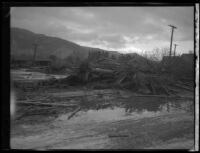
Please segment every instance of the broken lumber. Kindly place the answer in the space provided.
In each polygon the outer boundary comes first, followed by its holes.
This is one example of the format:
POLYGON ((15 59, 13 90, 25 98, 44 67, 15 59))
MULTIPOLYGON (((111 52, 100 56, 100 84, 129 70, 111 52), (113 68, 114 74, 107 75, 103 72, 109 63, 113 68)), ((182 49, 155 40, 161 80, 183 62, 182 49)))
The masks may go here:
POLYGON ((66 107, 77 106, 77 103, 76 105, 74 104, 61 104, 51 103, 47 103, 35 102, 31 102, 17 101, 17 104, 26 105, 35 105, 48 106, 62 106, 66 107))
POLYGON ((72 114, 68 116, 68 120, 74 116, 77 112, 81 110, 81 107, 78 107, 75 111, 71 113, 72 114))

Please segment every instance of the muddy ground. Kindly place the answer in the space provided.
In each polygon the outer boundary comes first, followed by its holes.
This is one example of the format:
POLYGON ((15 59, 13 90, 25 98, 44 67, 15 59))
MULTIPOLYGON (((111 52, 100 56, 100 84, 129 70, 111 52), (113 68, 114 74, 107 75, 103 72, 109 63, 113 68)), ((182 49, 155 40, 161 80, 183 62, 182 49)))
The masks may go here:
POLYGON ((62 89, 42 88, 33 92, 16 90, 16 111, 11 120, 11 136, 10 143, 12 149, 37 149, 41 150, 52 149, 194 149, 194 101, 193 92, 188 91, 181 89, 176 89, 176 95, 190 97, 188 98, 179 98, 160 96, 140 96, 136 93, 127 90, 107 89, 98 90, 83 88, 72 88, 62 89))

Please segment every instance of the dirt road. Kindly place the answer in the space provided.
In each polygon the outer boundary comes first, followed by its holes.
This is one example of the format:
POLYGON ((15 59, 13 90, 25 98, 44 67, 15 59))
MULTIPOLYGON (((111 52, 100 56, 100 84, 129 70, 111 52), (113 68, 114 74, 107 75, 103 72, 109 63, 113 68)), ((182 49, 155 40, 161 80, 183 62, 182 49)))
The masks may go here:
POLYGON ((128 119, 116 121, 105 121, 99 122, 89 121, 85 121, 75 123, 57 119, 50 123, 45 125, 35 125, 24 127, 24 129, 29 128, 30 130, 28 135, 24 135, 22 134, 11 138, 11 147, 17 149, 132 149, 155 148, 163 148, 168 149, 172 148, 185 149, 192 149, 194 144, 193 143, 194 134, 193 116, 185 113, 180 113, 178 114, 170 114, 157 117, 152 117, 135 120, 133 119, 128 119), (34 129, 38 129, 36 133, 34 133, 34 129), (187 142, 187 145, 184 144, 187 142))

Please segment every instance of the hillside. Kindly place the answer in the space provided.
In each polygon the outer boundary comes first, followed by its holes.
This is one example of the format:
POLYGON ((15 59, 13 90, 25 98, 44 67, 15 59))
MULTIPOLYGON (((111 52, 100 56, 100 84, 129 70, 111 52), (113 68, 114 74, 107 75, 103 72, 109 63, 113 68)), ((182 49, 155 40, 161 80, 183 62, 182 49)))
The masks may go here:
MULTIPOLYGON (((33 54, 34 47, 34 43, 38 44, 37 53, 37 59, 48 59, 50 55, 55 55, 60 58, 65 58, 73 54, 75 54, 81 58, 82 59, 83 59, 89 56, 88 55, 89 51, 107 51, 102 49, 87 47, 78 45, 78 44, 62 39, 56 37, 52 37, 41 34, 37 34, 32 32, 31 31, 19 28, 11 28, 11 56, 22 59, 28 59, 32 58, 33 54)), ((117 55, 120 53, 113 51, 112 51, 108 53, 110 54, 117 55)))

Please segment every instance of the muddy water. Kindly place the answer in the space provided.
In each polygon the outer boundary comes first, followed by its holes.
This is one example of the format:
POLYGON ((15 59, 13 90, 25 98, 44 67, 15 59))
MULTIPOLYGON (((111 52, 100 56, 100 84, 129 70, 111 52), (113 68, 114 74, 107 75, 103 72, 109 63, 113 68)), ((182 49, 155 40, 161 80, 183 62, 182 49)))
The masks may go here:
POLYGON ((134 119, 136 120, 149 117, 153 117, 170 114, 183 113, 193 113, 193 102, 191 101, 186 101, 178 100, 174 101, 170 100, 162 100, 158 101, 150 102, 152 100, 145 101, 143 98, 143 102, 140 98, 138 102, 133 100, 128 102, 127 101, 123 103, 119 106, 113 106, 109 105, 108 104, 106 108, 93 107, 89 109, 80 110, 80 111, 75 114, 72 118, 68 119, 69 115, 71 115, 72 112, 67 113, 60 116, 55 120, 60 121, 65 121, 65 123, 70 123, 68 124, 75 123, 79 123, 94 122, 113 121, 130 119, 134 119))
MULTIPOLYGON (((142 148, 147 144, 151 144, 152 140, 156 145, 163 141, 161 138, 181 136, 186 134, 190 136, 193 128, 193 101, 188 101, 178 100, 174 101, 170 100, 153 98, 154 99, 146 98, 136 98, 132 99, 129 99, 125 101, 117 100, 106 105, 102 102, 101 104, 97 103, 81 103, 81 110, 69 119, 68 118, 73 112, 73 110, 61 115, 54 119, 51 123, 34 125, 23 125, 23 131, 21 127, 18 131, 22 134, 11 137, 11 148, 20 149, 84 149, 91 148, 89 149, 118 148, 124 149, 131 148, 142 148), (109 135, 116 135, 121 133, 129 136, 126 138, 110 138, 109 135), (153 117, 161 116, 158 120, 153 117), (158 128, 160 132, 156 132, 158 128), (28 133, 26 136, 24 132, 28 133)), ((182 142, 181 137, 180 140, 182 142)))

